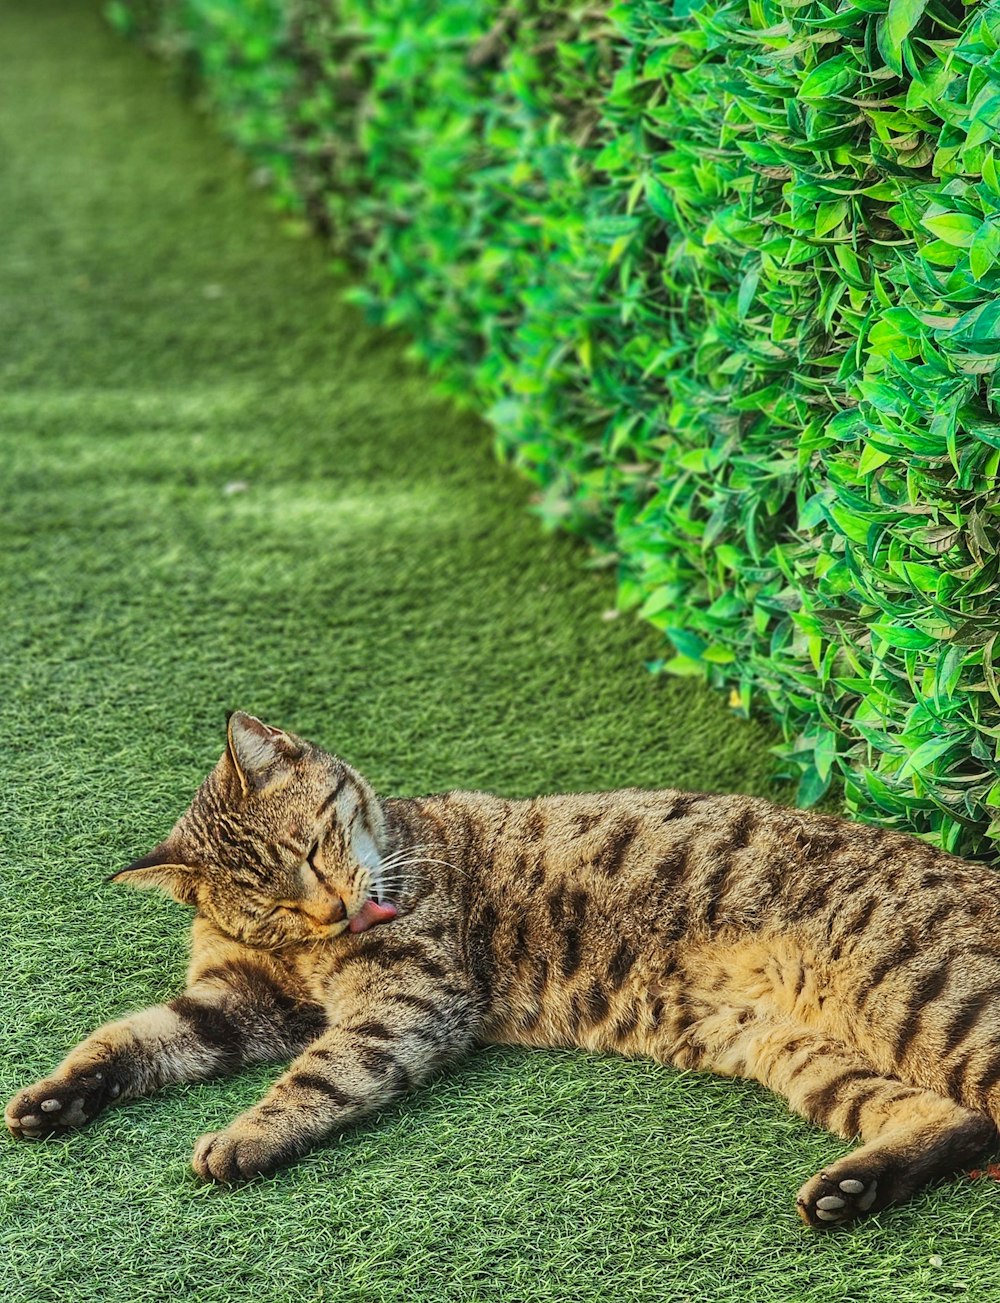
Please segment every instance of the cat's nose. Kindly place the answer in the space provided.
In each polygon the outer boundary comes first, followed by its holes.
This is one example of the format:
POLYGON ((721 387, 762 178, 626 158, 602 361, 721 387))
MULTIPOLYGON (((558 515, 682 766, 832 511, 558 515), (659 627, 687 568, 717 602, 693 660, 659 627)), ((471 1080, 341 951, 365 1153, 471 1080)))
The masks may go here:
POLYGON ((327 897, 320 901, 313 901, 308 904, 306 911, 312 921, 319 925, 327 926, 343 920, 347 913, 346 906, 340 897, 327 897))

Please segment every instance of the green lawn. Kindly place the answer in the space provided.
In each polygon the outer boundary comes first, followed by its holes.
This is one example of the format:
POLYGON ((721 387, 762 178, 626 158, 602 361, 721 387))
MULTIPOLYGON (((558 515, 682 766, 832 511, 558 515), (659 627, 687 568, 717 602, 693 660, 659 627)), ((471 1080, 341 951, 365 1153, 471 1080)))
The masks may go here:
MULTIPOLYGON (((161 837, 221 750, 225 710, 244 707, 340 751, 387 793, 476 784, 514 794, 637 783, 772 793, 767 731, 732 719, 723 701, 689 681, 654 681, 642 664, 661 650, 654 634, 627 621, 603 619, 613 588, 568 540, 544 538, 526 510, 526 488, 491 462, 487 430, 433 398, 394 340, 368 332, 340 301, 315 244, 291 239, 246 183, 243 166, 177 97, 158 66, 105 30, 92 4, 6 0, 0 46, 0 466, 0 682, 3 1097, 45 1072, 93 1024, 169 993, 181 981, 188 918, 177 905, 102 885, 102 876, 161 837)), ((851 1234, 811 1236, 793 1214, 797 1185, 841 1147, 752 1085, 672 1073, 654 1065, 560 1053, 486 1051, 382 1118, 272 1179, 231 1192, 198 1184, 188 1166, 192 1141, 249 1105, 274 1072, 168 1093, 118 1111, 69 1142, 0 1143, 0 1295, 6 1303, 91 1303, 95 1300, 512 1300, 852 1300, 995 1299, 1000 1289, 998 1188, 990 1180, 957 1182, 851 1234)))

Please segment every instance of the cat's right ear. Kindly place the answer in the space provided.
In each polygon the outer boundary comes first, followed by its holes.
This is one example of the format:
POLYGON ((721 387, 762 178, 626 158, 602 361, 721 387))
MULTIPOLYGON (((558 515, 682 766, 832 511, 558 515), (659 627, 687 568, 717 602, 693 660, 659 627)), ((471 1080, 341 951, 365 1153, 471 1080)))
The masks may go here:
POLYGON ((255 717, 237 710, 229 715, 227 723, 227 753, 230 764, 237 777, 244 796, 250 793, 263 791, 275 785, 291 773, 295 761, 301 758, 302 746, 298 741, 282 730, 272 727, 255 717))
POLYGON ((148 854, 109 876, 107 882, 123 883, 142 888, 160 889, 182 904, 197 904, 197 873, 194 867, 181 861, 176 847, 167 839, 148 854))

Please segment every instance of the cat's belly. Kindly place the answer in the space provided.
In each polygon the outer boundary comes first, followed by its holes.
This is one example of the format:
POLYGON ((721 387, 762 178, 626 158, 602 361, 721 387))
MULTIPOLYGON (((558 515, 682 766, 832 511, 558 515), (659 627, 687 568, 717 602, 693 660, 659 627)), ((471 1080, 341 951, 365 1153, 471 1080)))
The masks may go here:
POLYGON ((648 1057, 686 1067, 697 1067, 707 1057, 724 1062, 726 1046, 740 1037, 743 1028, 786 1020, 834 1035, 842 1034, 849 1012, 838 992, 831 966, 790 935, 682 942, 634 961, 626 975, 615 962, 587 965, 570 980, 560 980, 543 958, 535 960, 505 992, 488 1024, 486 1040, 531 1046, 569 1046, 648 1057))

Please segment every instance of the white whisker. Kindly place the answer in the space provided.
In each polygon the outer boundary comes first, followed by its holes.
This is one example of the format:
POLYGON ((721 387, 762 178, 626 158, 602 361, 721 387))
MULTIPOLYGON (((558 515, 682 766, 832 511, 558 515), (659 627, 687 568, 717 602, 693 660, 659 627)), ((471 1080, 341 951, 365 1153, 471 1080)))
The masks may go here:
POLYGON ((390 851, 374 863, 363 861, 363 867, 367 875, 369 893, 379 899, 404 894, 413 884, 411 871, 425 867, 438 866, 469 881, 473 878, 469 872, 452 862, 426 853, 432 848, 422 845, 402 845, 390 851))
POLYGON ((410 884, 410 874, 406 871, 421 867, 435 865, 450 869, 452 872, 462 874, 463 870, 453 863, 424 853, 424 848, 420 846, 402 846, 385 856, 378 865, 369 869, 371 886, 375 893, 381 897, 403 893, 410 884))

